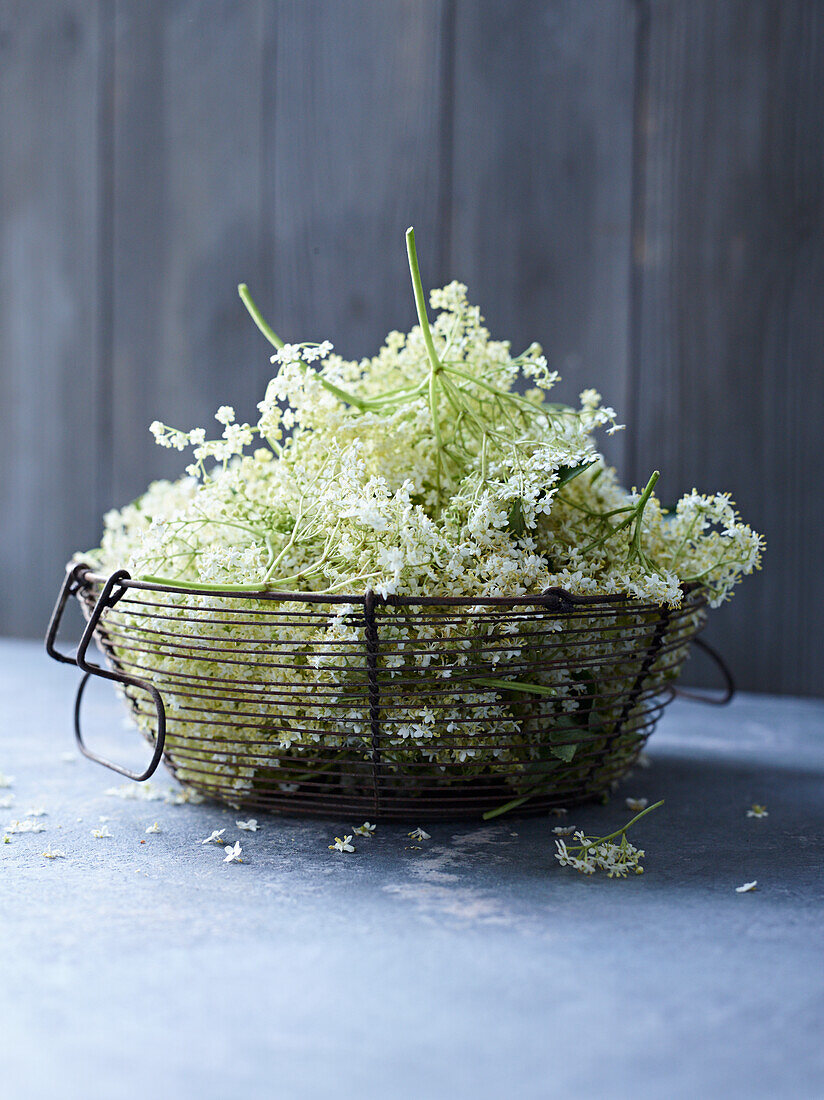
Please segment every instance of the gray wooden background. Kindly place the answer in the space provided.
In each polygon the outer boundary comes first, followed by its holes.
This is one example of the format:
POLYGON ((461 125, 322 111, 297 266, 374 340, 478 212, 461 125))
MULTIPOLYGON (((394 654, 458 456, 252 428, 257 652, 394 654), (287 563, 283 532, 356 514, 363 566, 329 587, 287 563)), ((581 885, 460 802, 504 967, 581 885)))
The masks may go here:
POLYGON ((1 633, 39 635, 70 553, 97 542, 102 511, 138 495, 149 479, 177 469, 146 432, 155 417, 183 426, 205 424, 221 402, 250 415, 268 377, 267 351, 236 298, 236 283, 246 280, 284 338, 328 338, 351 357, 369 353, 388 329, 413 323, 402 231, 414 222, 427 283, 458 277, 467 282, 494 332, 519 345, 538 338, 563 376, 563 396, 595 384, 630 426, 609 451, 631 483, 658 466, 665 500, 693 487, 731 489, 746 518, 768 535, 766 566, 716 617, 708 634, 728 656, 744 688, 822 694, 824 641, 820 435, 824 418, 824 91, 824 3, 804 0, 2 0, 0 7, 0 533, 1 633))

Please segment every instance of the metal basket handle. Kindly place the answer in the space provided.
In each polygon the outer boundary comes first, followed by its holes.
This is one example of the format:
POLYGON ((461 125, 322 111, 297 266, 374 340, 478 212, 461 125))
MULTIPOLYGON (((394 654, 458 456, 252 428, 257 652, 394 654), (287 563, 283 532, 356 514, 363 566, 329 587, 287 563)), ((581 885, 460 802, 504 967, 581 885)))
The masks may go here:
POLYGON ((123 582, 131 578, 127 570, 118 570, 108 578, 90 615, 74 657, 66 656, 58 651, 55 644, 62 616, 69 597, 76 594, 80 586, 80 577, 86 570, 85 566, 80 565, 68 570, 52 614, 46 637, 46 652, 54 659, 63 663, 74 664, 85 673, 78 687, 75 701, 74 716, 75 737, 80 751, 88 758, 128 778, 138 781, 145 781, 153 775, 161 760, 165 743, 166 720, 165 709, 161 695, 153 685, 139 678, 105 668, 87 660, 87 651, 104 610, 115 605, 127 590, 123 582), (151 696, 155 706, 157 719, 154 753, 148 767, 140 774, 110 761, 91 751, 83 741, 80 717, 83 694, 88 681, 92 675, 146 691, 151 696))
POLYGON ((732 700, 736 693, 736 685, 731 671, 721 655, 710 645, 700 637, 695 637, 692 644, 705 652, 720 671, 724 681, 724 685, 720 695, 713 695, 698 691, 694 691, 676 686, 674 690, 674 696, 710 705, 726 705, 732 700))

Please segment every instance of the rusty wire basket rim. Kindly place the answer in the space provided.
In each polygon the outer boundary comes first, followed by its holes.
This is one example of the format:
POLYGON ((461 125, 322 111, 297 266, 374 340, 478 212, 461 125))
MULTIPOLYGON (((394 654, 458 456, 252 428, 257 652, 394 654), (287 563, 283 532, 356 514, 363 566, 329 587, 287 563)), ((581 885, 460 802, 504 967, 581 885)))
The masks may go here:
MULTIPOLYGON (((626 593, 604 594, 575 594, 560 586, 551 586, 538 592, 507 596, 428 596, 397 594, 383 596, 371 589, 355 594, 339 594, 309 591, 261 589, 239 591, 230 589, 210 588, 206 590, 133 578, 124 568, 108 574, 98 572, 83 563, 69 562, 66 568, 69 573, 73 571, 78 581, 90 584, 104 584, 115 574, 120 574, 117 584, 121 587, 144 591, 212 598, 339 604, 359 604, 371 597, 377 602, 390 606, 516 607, 520 605, 530 606, 558 599, 575 606, 597 606, 615 603, 630 604, 633 611, 660 610, 666 606, 650 600, 645 601, 626 593)), ((689 582, 681 585, 682 596, 686 596, 702 590, 703 586, 697 582, 689 582)))

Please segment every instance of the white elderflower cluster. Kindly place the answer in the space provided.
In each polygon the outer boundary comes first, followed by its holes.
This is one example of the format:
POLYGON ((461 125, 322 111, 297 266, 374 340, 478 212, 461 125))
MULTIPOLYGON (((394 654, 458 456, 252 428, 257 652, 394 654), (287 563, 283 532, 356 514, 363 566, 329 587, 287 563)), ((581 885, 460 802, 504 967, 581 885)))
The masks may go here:
POLYGON ((580 873, 590 875, 602 870, 611 878, 624 878, 630 873, 643 874, 642 860, 646 851, 637 848, 627 840, 627 831, 640 819, 663 804, 659 801, 641 812, 620 829, 604 837, 591 837, 578 830, 574 834, 574 839, 579 843, 572 845, 560 838, 556 840, 556 858, 561 865, 571 867, 580 873))
MULTIPOLYGON (((578 408, 552 401, 557 378, 537 343, 518 354, 490 334, 461 282, 432 292, 430 325, 415 260, 412 273, 420 322, 409 333, 391 332, 376 356, 345 361, 328 342, 283 344, 262 317, 243 286, 240 294, 258 326, 275 347, 274 369, 253 424, 239 423, 231 405, 218 408, 219 438, 154 422, 150 429, 161 446, 192 452, 192 460, 179 480, 156 482, 134 503, 106 515, 101 545, 85 559, 104 572, 126 567, 134 577, 191 593, 162 596, 163 634, 149 621, 158 596, 138 590, 106 613, 115 654, 124 668, 161 685, 169 719, 166 748, 182 783, 231 783, 240 800, 263 774, 289 792, 306 776, 301 762, 333 751, 356 766, 369 758, 369 719, 357 689, 363 682, 363 618, 356 605, 322 604, 313 618, 291 614, 289 603, 273 601, 269 593, 293 591, 335 598, 341 595, 495 597, 524 596, 557 586, 580 595, 622 594, 650 604, 679 608, 693 585, 715 605, 728 598, 739 578, 758 567, 763 540, 741 521, 727 495, 691 492, 670 511, 655 497, 656 471, 643 487, 627 491, 599 453, 594 431, 617 430, 616 415, 592 388, 582 391, 578 408), (243 699, 220 687, 224 658, 245 684, 243 699), (243 746, 264 736, 270 746, 269 760, 251 759, 243 746), (268 664, 259 657, 274 643, 288 647, 289 660, 268 664), (244 615, 227 614, 226 593, 243 600, 244 615), (190 685, 212 683, 207 706, 190 685)), ((555 631, 559 666, 565 652, 562 621, 511 618, 504 625, 480 603, 471 615, 434 622, 387 610, 381 629, 380 676, 390 694, 418 674, 439 685, 436 694, 403 695, 387 724, 386 765, 424 764, 436 775, 508 775, 527 759, 542 767, 575 765, 576 729, 602 737, 612 753, 628 761, 639 749, 615 731, 642 711, 622 712, 621 683, 612 680, 598 709, 580 701, 597 693, 598 660, 609 661, 629 692, 639 672, 634 658, 621 663, 608 640, 583 633, 574 643, 590 645, 591 667, 573 678, 542 668, 536 654, 555 631), (555 729, 548 743, 524 732, 524 691, 543 728, 555 729), (471 714, 464 703, 468 682, 474 691, 471 714), (499 735, 494 746, 486 735, 492 721, 499 735)), ((652 687, 663 688, 687 651, 685 641, 669 641, 669 658, 645 670, 652 687)), ((615 626, 637 636, 644 622, 629 611, 615 626)), ((151 734, 154 709, 137 707, 137 724, 151 734)), ((686 622, 695 627, 703 613, 697 609, 686 622)))

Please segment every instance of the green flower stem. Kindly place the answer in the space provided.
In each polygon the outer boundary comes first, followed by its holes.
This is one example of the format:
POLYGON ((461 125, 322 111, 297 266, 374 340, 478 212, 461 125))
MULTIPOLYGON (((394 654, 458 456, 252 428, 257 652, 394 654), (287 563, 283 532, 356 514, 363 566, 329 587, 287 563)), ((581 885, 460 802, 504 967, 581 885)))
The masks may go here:
POLYGON ((436 351, 429 323, 416 250, 414 228, 410 227, 406 232, 406 242, 409 265, 413 288, 417 313, 433 375, 439 373, 443 368, 436 351))
POLYGON ((642 818, 656 809, 663 805, 665 800, 662 799, 641 811, 626 824, 622 827, 606 836, 594 839, 589 843, 577 846, 584 850, 610 841, 619 836, 624 836, 633 825, 642 818))
MULTIPOLYGON (((640 540, 640 523, 643 512, 660 475, 659 471, 654 471, 636 504, 631 507, 629 516, 614 527, 607 524, 609 528, 606 534, 592 541, 580 551, 583 556, 596 548, 603 545, 606 541, 635 522, 636 526, 631 539, 629 554, 641 553, 640 540)), ((601 514, 606 523, 606 517, 625 509, 615 509, 611 512, 601 514)))
POLYGON ((258 594, 268 592, 268 587, 259 582, 252 584, 214 584, 169 578, 148 574, 139 576, 138 580, 142 582, 161 585, 173 588, 189 590, 205 593, 221 592, 258 594))
POLYGON ((529 800, 532 795, 540 791, 546 787, 548 783, 542 783, 532 788, 531 788, 522 796, 508 802, 492 810, 486 812, 482 815, 482 819, 486 821, 491 820, 503 814, 519 807, 529 800))
POLYGON ((639 557, 642 555, 641 540, 641 526, 644 510, 651 496, 656 483, 660 477, 660 471, 654 470, 636 506, 637 512, 632 540, 632 549, 639 557))
POLYGON ((238 293, 246 308, 256 325, 261 332, 272 345, 279 349, 284 346, 284 342, 277 335, 268 323, 263 317, 258 307, 252 298, 247 286, 244 282, 238 285, 238 293))
MULTIPOLYGON (((239 294, 248 312, 261 332, 272 345, 279 349, 285 347, 284 342, 277 335, 262 315, 251 295, 246 284, 239 284, 238 289, 239 294)), ((366 408, 368 403, 336 386, 319 374, 318 379, 326 390, 342 401, 362 410, 366 408)), ((310 369, 308 365, 299 360, 306 369, 310 369)))
POLYGON ((542 685, 534 684, 522 681, 493 678, 472 677, 470 682, 478 684, 499 690, 513 690, 528 693, 549 696, 555 696, 557 693, 556 689, 542 685))

